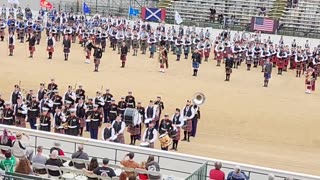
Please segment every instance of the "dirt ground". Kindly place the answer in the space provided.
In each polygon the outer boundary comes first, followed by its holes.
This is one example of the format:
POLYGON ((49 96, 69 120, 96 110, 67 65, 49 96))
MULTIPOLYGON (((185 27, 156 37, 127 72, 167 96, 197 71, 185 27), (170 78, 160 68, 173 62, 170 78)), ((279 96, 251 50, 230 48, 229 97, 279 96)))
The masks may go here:
MULTIPOLYGON (((93 64, 84 64, 84 50, 77 44, 72 44, 71 52, 69 61, 63 61, 61 42, 57 43, 56 50, 52 60, 48 60, 44 39, 37 48, 33 59, 28 58, 28 46, 17 42, 14 57, 7 56, 7 42, 0 42, 1 51, 0 68, 0 90, 4 97, 9 100, 9 95, 13 89, 13 85, 21 81, 22 88, 26 90, 32 89, 37 90, 40 82, 48 83, 51 78, 55 78, 61 94, 65 92, 68 85, 82 84, 90 97, 94 96, 96 91, 101 89, 110 88, 117 101, 131 89, 138 102, 142 100, 144 107, 150 99, 155 99, 157 95, 161 95, 165 106, 165 112, 173 114, 176 107, 183 108, 187 99, 191 99, 195 92, 203 92, 206 96, 206 102, 201 108, 201 117, 196 138, 192 138, 190 143, 180 141, 179 152, 263 166, 280 169, 320 175, 320 161, 319 108, 319 87, 314 94, 308 95, 304 94, 304 78, 296 78, 294 72, 285 73, 281 76, 277 75, 274 68, 269 88, 263 88, 263 75, 260 68, 247 72, 244 65, 233 71, 230 82, 224 82, 224 67, 217 67, 211 56, 210 62, 202 62, 197 78, 192 76, 191 61, 182 59, 181 62, 176 62, 174 57, 170 55, 169 69, 164 74, 158 72, 159 66, 157 59, 150 59, 146 56, 139 54, 136 58, 129 54, 126 68, 121 69, 119 55, 109 49, 103 56, 99 73, 93 72, 93 64)), ((125 135, 128 144, 128 135, 125 135)), ((90 136, 87 132, 84 136, 90 136)))

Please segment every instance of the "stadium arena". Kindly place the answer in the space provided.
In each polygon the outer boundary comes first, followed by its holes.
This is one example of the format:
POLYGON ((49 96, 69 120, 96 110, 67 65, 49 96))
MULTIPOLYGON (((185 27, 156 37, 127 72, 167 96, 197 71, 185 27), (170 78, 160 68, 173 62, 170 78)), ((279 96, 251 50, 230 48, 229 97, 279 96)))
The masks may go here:
POLYGON ((198 179, 213 179, 218 177, 223 179, 278 180, 319 180, 319 160, 320 137, 318 133, 318 88, 316 84, 319 73, 319 2, 315 0, 274 0, 270 1, 214 0, 147 1, 143 0, 62 1, 48 0, 35 3, 31 1, 3 0, 2 17, 0 27, 3 38, 0 42, 1 52, 0 121, 0 140, 2 177, 21 179, 52 179, 56 178, 71 179, 198 179), (90 169, 93 157, 98 159, 99 169, 90 169), (45 163, 34 162, 34 157, 46 157, 45 163), (97 172, 102 168, 108 169, 108 173, 97 172), (28 167, 32 170, 21 171, 21 167, 28 167), (63 166, 48 163, 61 162, 63 166))

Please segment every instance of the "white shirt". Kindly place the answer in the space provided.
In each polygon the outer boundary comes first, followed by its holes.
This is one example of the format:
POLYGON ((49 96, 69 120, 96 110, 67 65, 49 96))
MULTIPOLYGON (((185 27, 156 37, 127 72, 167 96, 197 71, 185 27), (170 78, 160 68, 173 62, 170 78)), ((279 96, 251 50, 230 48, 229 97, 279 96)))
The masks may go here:
POLYGON ((146 109, 145 107, 145 123, 148 123, 152 121, 152 119, 154 119, 156 115, 156 108, 153 106, 152 105, 153 111, 153 116, 150 118, 147 117, 147 113, 148 107, 150 107, 149 105, 146 109))
MULTIPOLYGON (((121 129, 119 131, 116 135, 121 134, 123 134, 125 130, 125 122, 122 121, 121 124, 121 129)), ((112 127, 113 127, 116 121, 113 121, 112 123, 112 127)))
POLYGON ((109 129, 106 127, 105 127, 102 132, 102 137, 101 135, 102 139, 102 140, 107 141, 115 140, 117 137, 115 134, 115 131, 113 127, 111 127, 112 131, 111 129, 111 137, 109 139, 105 139, 104 136, 104 132, 106 128, 109 129))
MULTIPOLYGON (((55 47, 56 42, 54 37, 51 37, 52 41, 53 41, 53 45, 51 46, 55 47)), ((48 44, 49 38, 49 37, 47 37, 46 41, 48 44)))
POLYGON ((19 106, 21 107, 17 110, 20 111, 20 113, 26 115, 28 111, 27 108, 28 107, 24 104, 19 104, 21 105, 16 104, 15 106, 14 104, 14 114, 15 114, 19 113, 17 112, 16 111, 17 106, 19 106))
MULTIPOLYGON (((195 116, 196 112, 192 105, 188 106, 190 107, 185 106, 181 112, 181 116, 187 118, 187 119, 191 119, 195 116), (187 108, 191 108, 191 115, 190 116, 184 115, 184 112, 186 108, 187 108)), ((186 111, 187 114, 188 110, 188 109, 186 111)))
POLYGON ((153 137, 150 141, 148 140, 146 140, 146 136, 148 132, 148 129, 150 128, 145 129, 145 130, 142 137, 142 141, 144 142, 149 141, 149 142, 150 143, 154 143, 156 140, 158 135, 158 131, 154 128, 152 132, 151 132, 153 135, 153 137))
POLYGON ((76 94, 75 93, 71 91, 72 92, 67 91, 64 95, 63 97, 63 101, 64 103, 66 99, 65 98, 66 94, 68 96, 75 101, 76 99, 76 94))

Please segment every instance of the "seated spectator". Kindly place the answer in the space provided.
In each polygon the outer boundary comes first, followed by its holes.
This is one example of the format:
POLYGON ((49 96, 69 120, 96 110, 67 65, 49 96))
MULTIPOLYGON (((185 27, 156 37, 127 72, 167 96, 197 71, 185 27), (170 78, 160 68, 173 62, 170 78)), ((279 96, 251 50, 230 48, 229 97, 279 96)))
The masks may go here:
POLYGON ((240 166, 236 166, 234 171, 231 171, 228 175, 227 180, 249 180, 248 176, 243 172, 241 170, 240 166))
POLYGON ((296 8, 298 5, 298 0, 293 0, 293 8, 296 8))
POLYGON ((13 141, 12 152, 13 156, 17 157, 18 158, 23 158, 24 156, 27 157, 28 160, 32 160, 33 152, 34 154, 33 148, 31 148, 29 140, 30 140, 29 136, 27 134, 21 133, 17 133, 16 135, 16 139, 17 140, 13 141))
POLYGON ((210 172, 210 176, 209 174, 210 180, 225 180, 225 174, 224 172, 220 170, 222 166, 221 162, 215 162, 214 167, 215 165, 215 169, 212 169, 210 172))
POLYGON ((119 179, 120 180, 127 180, 128 177, 126 172, 124 171, 120 174, 119 179))
POLYGON ((259 16, 264 15, 262 16, 266 16, 267 10, 265 6, 263 6, 259 8, 259 16))
MULTIPOLYGON (((154 156, 150 155, 147 160, 147 162, 143 163, 143 165, 147 171, 153 171, 160 172, 160 167, 158 163, 159 162, 154 161, 154 156)), ((139 174, 139 179, 144 180, 148 179, 148 177, 147 176, 143 174, 139 174)), ((152 180, 157 180, 161 178, 161 177, 149 175, 149 179, 152 180)))
MULTIPOLYGON (((84 145, 79 145, 78 147, 78 151, 72 154, 71 158, 74 159, 80 159, 89 160, 89 157, 87 153, 83 152, 84 147, 82 146, 84 145)), ((82 169, 86 167, 85 164, 74 163, 73 166, 78 169, 82 169)))
MULTIPOLYGON (((134 168, 140 168, 140 165, 133 160, 134 158, 134 153, 131 152, 126 155, 125 156, 121 162, 120 160, 120 164, 124 166, 124 167, 136 169, 134 168)), ((131 173, 127 172, 128 176, 134 175, 134 173, 131 173)))
MULTIPOLYGON (((58 152, 57 150, 53 150, 51 154, 50 155, 50 159, 47 160, 45 164, 45 165, 49 165, 54 166, 62 167, 63 165, 62 161, 58 159, 58 152)), ((54 171, 48 170, 49 175, 54 176, 60 176, 60 172, 58 171, 54 171)))
MULTIPOLYGON (((6 127, 3 131, 3 133, 0 137, 0 145, 12 147, 12 144, 15 139, 15 137, 11 135, 9 135, 9 132, 7 128, 6 127)), ((5 154, 5 151, 3 150, 1 150, 2 154, 5 154)))
MULTIPOLYGON (((45 165, 46 162, 48 158, 42 154, 43 150, 42 146, 38 146, 37 149, 37 154, 33 157, 32 162, 33 163, 41 164, 45 165)), ((46 170, 44 169, 36 169, 36 171, 35 172, 39 174, 46 174, 46 170)))
POLYGON ((287 0, 287 8, 292 8, 293 7, 293 3, 292 0, 287 0))
POLYGON ((268 180, 275 180, 275 176, 273 174, 269 174, 268 176, 268 180))
MULTIPOLYGON (((93 171, 97 168, 99 167, 98 161, 96 157, 93 157, 90 162, 88 166, 88 170, 87 168, 88 171, 93 171)), ((89 178, 88 176, 88 180, 94 180, 97 178, 89 178)))
POLYGON ((216 11, 212 6, 210 9, 210 23, 212 20, 213 24, 215 21, 215 17, 216 11))
POLYGON ((109 160, 108 158, 104 158, 103 161, 103 165, 101 167, 97 167, 95 170, 91 171, 89 171, 84 169, 82 169, 86 172, 90 174, 95 174, 99 176, 106 177, 107 177, 107 176, 111 178, 116 176, 116 175, 113 169, 109 167, 108 166, 109 160))
POLYGON ((223 24, 224 22, 224 18, 223 14, 219 14, 217 19, 220 24, 223 24))
POLYGON ((53 147, 50 149, 50 153, 52 153, 53 150, 57 150, 58 152, 58 156, 64 156, 65 155, 64 152, 60 147, 61 146, 59 142, 55 142, 53 147))
POLYGON ((4 170, 6 172, 14 173, 14 168, 16 164, 16 160, 14 156, 13 157, 10 151, 6 151, 8 152, 5 152, 5 158, 7 158, 1 161, 0 162, 0 169, 4 170))
POLYGON ((25 158, 21 158, 23 159, 20 159, 16 167, 15 172, 16 173, 18 173, 28 175, 33 174, 32 167, 31 169, 30 161, 27 159, 25 158))

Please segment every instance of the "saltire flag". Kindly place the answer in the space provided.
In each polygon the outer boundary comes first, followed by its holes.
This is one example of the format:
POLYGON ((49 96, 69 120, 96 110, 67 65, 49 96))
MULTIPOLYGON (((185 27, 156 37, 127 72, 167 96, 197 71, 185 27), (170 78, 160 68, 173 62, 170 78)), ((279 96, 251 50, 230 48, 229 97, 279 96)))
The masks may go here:
POLYGON ((83 5, 83 13, 86 14, 90 14, 91 11, 88 5, 84 2, 83 5))
POLYGON ((140 13, 138 9, 134 9, 133 7, 129 6, 129 10, 128 15, 131 16, 136 16, 140 13))
POLYGON ((156 22, 160 22, 165 20, 166 16, 166 11, 165 9, 157 8, 153 8, 143 7, 141 13, 141 17, 143 20, 156 22))
POLYGON ((175 20, 178 25, 182 23, 183 21, 180 15, 176 10, 175 13, 175 20))
POLYGON ((14 4, 18 4, 19 6, 19 0, 8 0, 8 3, 14 4))
POLYGON ((40 6, 45 8, 52 9, 53 7, 53 5, 49 2, 46 0, 40 0, 40 6))
POLYGON ((261 17, 253 17, 251 22, 251 26, 253 31, 261 31, 265 32, 274 33, 276 31, 278 24, 279 23, 275 20, 267 18, 261 17))

